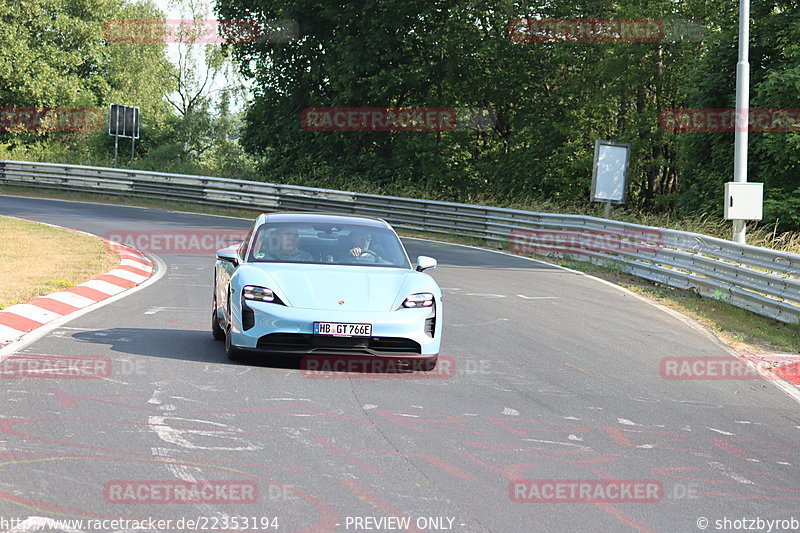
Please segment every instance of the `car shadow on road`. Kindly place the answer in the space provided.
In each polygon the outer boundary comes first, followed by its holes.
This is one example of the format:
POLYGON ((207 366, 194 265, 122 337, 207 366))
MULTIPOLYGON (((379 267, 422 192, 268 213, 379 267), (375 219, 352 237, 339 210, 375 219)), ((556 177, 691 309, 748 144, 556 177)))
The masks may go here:
MULTIPOLYGON (((101 349, 87 346, 84 352, 88 355, 110 354, 113 375, 114 353, 218 365, 231 365, 286 370, 296 370, 316 375, 320 373, 330 377, 352 373, 368 375, 426 373, 425 364, 420 360, 337 354, 299 356, 276 354, 246 354, 238 361, 227 360, 223 343, 213 339, 209 331, 183 329, 111 328, 99 330, 74 332, 70 337, 87 345, 105 347, 101 349)), ((451 357, 440 356, 440 372, 444 366, 455 368, 451 357)))
MULTIPOLYGON (((255 355, 236 362, 228 360, 225 354, 224 343, 213 339, 209 331, 186 329, 123 328, 111 328, 89 331, 74 332, 71 337, 80 342, 89 345, 108 347, 103 352, 111 351, 112 361, 114 353, 118 353, 222 365, 245 365, 269 368, 292 369, 300 369, 300 356, 255 355)), ((87 346, 84 353, 96 355, 102 351, 87 346)))

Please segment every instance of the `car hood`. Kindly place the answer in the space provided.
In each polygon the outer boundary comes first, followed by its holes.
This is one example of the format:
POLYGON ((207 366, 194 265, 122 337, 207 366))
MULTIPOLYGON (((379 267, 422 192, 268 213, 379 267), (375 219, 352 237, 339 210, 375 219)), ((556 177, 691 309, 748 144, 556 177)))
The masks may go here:
POLYGON ((287 305, 298 308, 332 310, 350 310, 383 312, 392 310, 406 279, 413 271, 405 269, 331 265, 315 266, 292 264, 266 263, 268 264, 250 265, 240 273, 237 285, 243 286, 249 284, 265 286, 274 290, 287 305))

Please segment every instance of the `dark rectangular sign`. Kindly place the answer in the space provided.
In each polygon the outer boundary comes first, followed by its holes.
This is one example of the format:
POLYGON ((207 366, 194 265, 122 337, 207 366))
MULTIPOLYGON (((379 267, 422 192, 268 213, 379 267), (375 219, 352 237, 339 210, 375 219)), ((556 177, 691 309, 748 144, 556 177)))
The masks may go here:
POLYGON ((111 104, 109 115, 109 135, 132 138, 136 139, 139 138, 139 108, 137 107, 115 104, 111 104))

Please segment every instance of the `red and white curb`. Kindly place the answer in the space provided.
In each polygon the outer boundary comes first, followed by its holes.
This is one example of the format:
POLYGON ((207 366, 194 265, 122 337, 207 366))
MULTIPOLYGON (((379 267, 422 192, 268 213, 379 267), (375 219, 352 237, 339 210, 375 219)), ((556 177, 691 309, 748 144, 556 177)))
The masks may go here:
POLYGON ((763 368, 796 386, 800 387, 800 356, 793 354, 772 353, 770 354, 744 354, 743 356, 757 366, 763 368))
POLYGON ((18 340, 50 322, 74 314, 85 308, 137 286, 150 278, 154 270, 153 263, 141 253, 128 247, 103 239, 119 256, 121 261, 117 267, 84 283, 34 299, 26 303, 9 306, 0 312, 0 348, 18 340))

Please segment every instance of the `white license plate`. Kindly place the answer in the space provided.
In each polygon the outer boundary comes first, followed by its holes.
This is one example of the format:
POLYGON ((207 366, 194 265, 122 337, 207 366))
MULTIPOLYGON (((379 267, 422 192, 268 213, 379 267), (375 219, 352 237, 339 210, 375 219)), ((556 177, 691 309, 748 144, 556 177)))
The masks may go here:
POLYGON ((313 334, 318 335, 322 335, 346 337, 372 337, 371 331, 372 325, 368 324, 339 323, 323 322, 314 322, 313 334))

